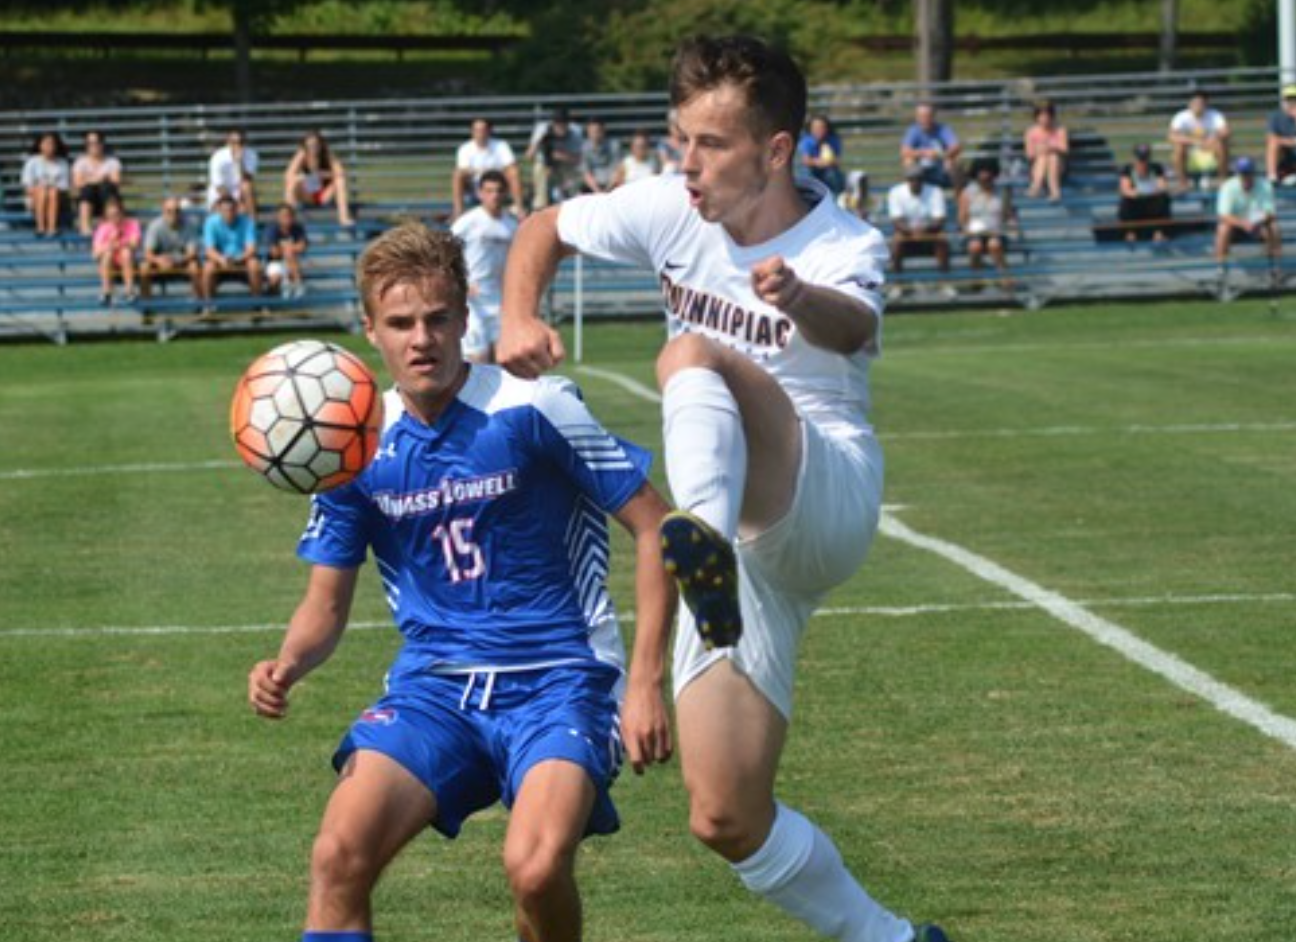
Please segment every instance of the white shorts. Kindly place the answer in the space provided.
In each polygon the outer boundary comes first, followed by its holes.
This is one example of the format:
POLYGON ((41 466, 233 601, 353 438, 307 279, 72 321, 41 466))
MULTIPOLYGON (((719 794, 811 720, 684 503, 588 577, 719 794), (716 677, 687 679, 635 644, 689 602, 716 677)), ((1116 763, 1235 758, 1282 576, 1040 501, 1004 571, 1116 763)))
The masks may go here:
POLYGON ((481 302, 470 298, 468 326, 463 342, 463 353, 469 356, 478 356, 486 354, 491 346, 497 343, 500 334, 499 305, 481 302))
POLYGON ((787 719, 791 717, 798 646, 809 619, 828 591, 850 578, 862 564, 873 541, 879 521, 883 483, 883 458, 880 446, 872 436, 844 441, 830 437, 802 418, 802 457, 793 504, 784 519, 752 538, 737 540, 740 601, 745 629, 737 646, 706 651, 696 630, 692 614, 681 604, 674 649, 673 684, 676 699, 687 685, 721 659, 729 659, 787 719))

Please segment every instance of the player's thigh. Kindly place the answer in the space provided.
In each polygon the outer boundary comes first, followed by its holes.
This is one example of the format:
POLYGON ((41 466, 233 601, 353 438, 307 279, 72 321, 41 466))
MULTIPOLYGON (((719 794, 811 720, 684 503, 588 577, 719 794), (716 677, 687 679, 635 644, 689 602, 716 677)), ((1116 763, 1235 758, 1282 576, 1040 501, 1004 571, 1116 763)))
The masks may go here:
POLYGON ((695 805, 745 818, 767 811, 772 800, 775 777, 786 736, 787 720, 753 682, 727 659, 717 661, 680 692, 676 706, 680 755, 685 785, 695 805))
POLYGON ((597 796, 597 789, 585 767, 564 759, 549 759, 532 766, 525 775, 514 802, 505 838, 504 859, 510 872, 538 859, 544 861, 570 860, 582 838, 597 796))
POLYGON ((436 816, 436 802, 428 788, 403 766, 388 755, 361 748, 351 755, 342 770, 321 822, 318 841, 320 845, 343 850, 368 862, 378 872, 436 816))

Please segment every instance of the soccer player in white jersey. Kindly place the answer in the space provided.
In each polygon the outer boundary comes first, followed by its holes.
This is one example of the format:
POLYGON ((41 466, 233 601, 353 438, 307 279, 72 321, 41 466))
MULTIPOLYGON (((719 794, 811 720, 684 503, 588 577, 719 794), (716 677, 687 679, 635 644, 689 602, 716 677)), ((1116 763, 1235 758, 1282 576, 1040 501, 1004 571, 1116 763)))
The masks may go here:
POLYGON ((946 934, 936 925, 914 926, 876 903, 849 873, 832 841, 808 819, 775 800, 774 782, 790 719, 797 642, 823 595, 857 571, 876 531, 880 510, 883 459, 868 420, 870 360, 878 353, 885 242, 875 229, 839 209, 821 184, 794 180, 796 145, 806 109, 805 79, 790 58, 751 38, 698 39, 682 46, 673 66, 671 96, 684 148, 681 173, 575 199, 532 217, 521 227, 507 267, 499 359, 518 375, 535 376, 563 359, 561 339, 538 316, 540 298, 563 256, 576 251, 651 267, 659 275, 672 333, 656 363, 663 401, 666 471, 679 511, 662 524, 664 555, 678 578, 688 607, 676 636, 674 675, 680 750, 693 834, 728 861, 746 886, 827 936, 854 942, 944 942, 946 934))
POLYGON ((479 205, 459 217, 452 225, 452 231, 463 243, 468 272, 469 327, 463 343, 465 356, 470 362, 493 363, 495 345, 499 335, 499 319, 503 275, 508 251, 518 228, 517 220, 505 210, 507 179, 500 171, 488 171, 482 175, 478 188, 479 205))
POLYGON ((583 835, 616 831, 619 822, 608 793, 623 745, 636 770, 669 757, 671 744, 662 686, 675 593, 660 558, 658 528, 668 506, 646 481, 647 453, 603 431, 566 380, 525 381, 492 366, 467 365, 459 349, 466 326, 466 272, 458 241, 410 222, 383 234, 357 263, 366 332, 395 380, 378 455, 354 482, 316 498, 298 554, 313 564, 309 584, 276 657, 253 666, 248 695, 258 715, 283 718, 290 688, 330 656, 345 628, 360 565, 371 550, 404 643, 386 678, 384 694, 350 728, 333 759, 340 774, 314 844, 304 942, 373 942, 370 894, 386 864, 428 825, 452 839, 466 817, 501 800, 512 809, 503 852, 521 942, 578 942, 582 916, 573 867, 583 835), (637 631, 629 680, 623 678, 624 653, 606 583, 608 548, 606 513, 630 530, 637 544, 637 631), (624 689, 625 700, 618 733, 617 700, 624 689))

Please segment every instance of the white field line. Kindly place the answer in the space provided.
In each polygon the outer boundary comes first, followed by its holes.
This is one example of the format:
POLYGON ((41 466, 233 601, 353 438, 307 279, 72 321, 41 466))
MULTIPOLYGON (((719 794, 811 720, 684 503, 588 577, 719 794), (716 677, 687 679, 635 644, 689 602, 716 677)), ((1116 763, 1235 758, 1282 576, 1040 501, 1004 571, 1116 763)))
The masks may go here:
POLYGON ((1264 704, 1221 682, 1176 656, 1145 641, 1118 624, 1098 616, 1080 604, 1012 572, 989 559, 950 542, 916 532, 885 512, 881 521, 881 533, 901 542, 933 553, 953 563, 981 579, 1004 589, 1099 643, 1114 650, 1130 661, 1159 676, 1181 689, 1206 701, 1220 711, 1245 723, 1291 748, 1296 750, 1296 721, 1275 712, 1264 704))
POLYGON ((75 476, 96 476, 114 474, 154 473, 188 472, 192 471, 234 468, 240 466, 240 462, 227 460, 209 460, 196 462, 153 463, 77 466, 60 468, 0 470, 0 480, 19 480, 75 476))
POLYGON ((662 401, 661 395, 655 390, 650 387, 622 374, 612 371, 582 365, 575 368, 577 372, 599 378, 616 385, 647 401, 658 403, 662 401))
MULTIPOLYGON (((0 628, 0 638, 54 638, 108 636, 190 636, 271 633, 284 631, 286 623, 259 623, 242 625, 198 626, 170 625, 146 626, 97 626, 50 628, 0 628)), ((870 617, 899 619, 928 615, 955 614, 988 611, 1019 611, 1037 609, 1037 603, 1026 601, 989 601, 966 603, 930 603, 900 606, 843 606, 822 608, 814 613, 814 617, 870 617)), ((1182 596, 1170 595, 1079 600, 1074 604, 1099 608, 1142 607, 1186 607, 1229 604, 1296 604, 1296 593, 1234 593, 1225 594, 1182 596)), ((370 631, 394 627, 390 621, 355 621, 348 624, 348 631, 370 631)), ((633 610, 620 613, 624 624, 632 623, 635 614, 633 610)))

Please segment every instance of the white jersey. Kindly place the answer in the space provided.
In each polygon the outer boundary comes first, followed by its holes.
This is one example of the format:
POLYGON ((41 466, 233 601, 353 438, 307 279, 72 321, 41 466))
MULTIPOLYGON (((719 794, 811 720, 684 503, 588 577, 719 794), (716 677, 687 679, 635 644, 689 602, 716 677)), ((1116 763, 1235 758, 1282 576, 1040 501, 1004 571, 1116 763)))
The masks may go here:
POLYGON ((484 148, 479 146, 475 140, 469 139, 458 148, 456 156, 456 169, 471 171, 475 181, 484 173, 490 170, 503 171, 515 163, 514 151, 506 141, 491 137, 484 148))
POLYGON ((237 199, 244 172, 254 178, 258 170, 259 160, 257 152, 249 147, 244 146, 241 165, 236 161, 228 145, 214 152, 209 161, 209 184, 207 197, 209 208, 213 206, 221 195, 222 190, 237 199))
POLYGON ((791 228, 762 245, 738 246, 720 224, 706 222, 691 206, 682 175, 649 178, 603 194, 578 197, 560 204, 558 232, 562 242, 588 255, 650 267, 658 274, 672 333, 695 331, 745 354, 775 378, 786 391, 800 414, 833 436, 869 433, 869 361, 879 352, 876 342, 848 356, 809 344, 788 316, 755 296, 750 271, 760 261, 779 254, 802 280, 860 299, 881 317, 886 246, 882 235, 870 225, 840 210, 823 185, 810 179, 796 184, 812 210, 791 228))
POLYGON ((475 299, 480 299, 483 303, 498 306, 502 290, 502 279, 508 251, 518 228, 517 220, 511 213, 505 212, 497 219, 482 207, 478 206, 459 217, 452 226, 452 233, 463 242, 469 284, 476 289, 475 299))

